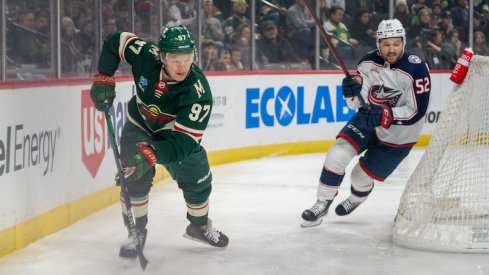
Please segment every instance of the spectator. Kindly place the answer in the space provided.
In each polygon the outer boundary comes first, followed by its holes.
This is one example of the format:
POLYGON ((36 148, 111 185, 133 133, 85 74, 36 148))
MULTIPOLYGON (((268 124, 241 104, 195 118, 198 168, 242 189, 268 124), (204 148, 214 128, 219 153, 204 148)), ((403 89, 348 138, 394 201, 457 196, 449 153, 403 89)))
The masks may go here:
POLYGON ((36 12, 35 16, 35 20, 34 29, 38 32, 42 34, 44 34, 48 36, 50 35, 50 20, 49 22, 50 16, 50 12, 41 10, 36 12))
POLYGON ((102 32, 104 37, 113 32, 117 31, 117 25, 116 18, 113 16, 107 16, 109 17, 104 17, 104 26, 102 32))
POLYGON ((246 16, 248 7, 246 0, 232 0, 232 8, 233 12, 232 16, 228 17, 225 21, 223 25, 225 37, 225 43, 231 43, 232 37, 236 37, 236 32, 241 25, 245 24, 250 25, 250 19, 246 16))
MULTIPOLYGON (((136 14, 142 21, 142 25, 145 26, 149 26, 150 20, 151 12, 153 8, 153 1, 147 0, 136 0, 135 6, 135 10, 136 14)), ((147 30, 141 30, 147 32, 149 31, 147 30)))
POLYGON ((424 51, 424 61, 428 64, 430 69, 440 70, 442 69, 446 69, 450 68, 451 54, 450 50, 444 45, 442 45, 443 40, 442 31, 438 28, 434 28, 429 35, 426 40, 425 44, 421 45, 424 51))
MULTIPOLYGON (((81 19, 93 16, 94 10, 94 1, 92 0, 78 0, 79 4, 79 10, 80 8, 79 15, 80 15, 78 23, 80 23, 80 21, 81 19)), ((47 3, 50 1, 42 1, 43 2, 47 3)), ((40 1, 38 1, 38 2, 42 2, 40 1)))
POLYGON ((483 32, 487 39, 488 36, 489 38, 489 7, 487 4, 484 9, 483 9, 481 13, 483 17, 484 22, 483 31, 483 32))
MULTIPOLYGON (((348 29, 344 23, 342 23, 343 18, 344 14, 344 10, 338 6, 333 6, 330 11, 331 11, 330 17, 328 21, 323 25, 324 29, 332 34, 333 38, 331 41, 335 47, 339 55, 343 60, 347 66, 347 67, 351 67, 355 58, 353 50, 354 46, 358 45, 358 41, 356 39, 352 38, 348 29)), ((322 47, 325 48, 326 44, 322 47)))
POLYGON ((325 0, 325 6, 327 9, 331 9, 334 6, 338 6, 342 8, 344 10, 346 9, 345 2, 345 0, 325 0))
POLYGON ((409 41, 413 41, 414 43, 418 42, 419 38, 419 37, 423 31, 426 31, 431 29, 430 23, 431 17, 429 9, 425 8, 421 8, 418 12, 414 23, 407 33, 407 40, 409 41))
POLYGON ((281 64, 299 63, 300 59, 293 49, 291 44, 287 40, 282 37, 278 35, 278 29, 276 23, 272 20, 266 20, 260 24, 260 28, 261 34, 260 38, 257 43, 258 61, 262 67, 266 67, 271 64, 281 64))
POLYGON ((230 70, 231 62, 231 53, 228 47, 226 46, 224 46, 220 49, 219 54, 219 67, 222 71, 226 71, 230 70))
POLYGON ((374 2, 370 5, 372 6, 372 10, 371 10, 373 17, 374 21, 373 19, 374 24, 376 24, 382 20, 387 18, 389 13, 389 7, 388 2, 390 1, 380 0, 370 0, 370 2, 374 2))
MULTIPOLYGON (((103 18, 116 16, 115 15, 115 7, 118 1, 119 0, 107 0, 103 6, 102 9, 102 14, 103 18)), ((110 33, 109 31, 108 33, 110 33)))
POLYGON ((202 62, 202 69, 205 71, 214 71, 223 70, 220 66, 218 58, 216 42, 214 40, 208 39, 202 42, 203 49, 202 62))
POLYGON ((356 11, 360 9, 366 9, 370 11, 371 11, 371 5, 370 0, 347 0, 349 1, 345 1, 345 10, 349 12, 356 11))
POLYGON ((240 60, 245 69, 251 69, 251 33, 250 24, 245 23, 240 25, 235 32, 231 38, 231 46, 240 50, 241 54, 240 60))
POLYGON ((140 17, 136 16, 134 19, 134 34, 135 34, 140 38, 144 40, 151 40, 152 38, 150 33, 144 31, 144 24, 142 19, 140 17))
MULTIPOLYGON (((372 50, 376 48, 376 34, 375 27, 371 24, 370 19, 371 19, 371 15, 369 11, 365 9, 360 9, 354 17, 352 25, 351 33, 351 37, 359 42, 359 46, 372 50)), ((363 52, 362 55, 366 53, 363 52)), ((362 51, 365 51, 363 48, 362 51)))
POLYGON ((212 0, 205 0, 203 3, 203 8, 202 35, 202 39, 211 39, 218 43, 218 46, 221 47, 223 46, 224 36, 222 23, 218 18, 214 17, 215 8, 212 0))
POLYGON ((36 20, 34 11, 28 10, 18 14, 19 23, 12 32, 9 48, 8 56, 11 57, 16 64, 21 64, 39 67, 37 68, 48 67, 49 48, 47 44, 48 37, 46 33, 40 33, 35 30, 35 24, 36 20))
POLYGON ((454 29, 450 30, 445 38, 445 41, 446 47, 449 51, 451 56, 450 61, 449 68, 453 68, 456 64, 457 60, 461 53, 463 49, 462 47, 462 43, 459 38, 459 32, 456 28, 452 28, 454 29))
POLYGON ((81 60, 84 73, 88 74, 93 73, 95 64, 94 57, 94 45, 95 47, 92 19, 93 18, 87 17, 80 20, 80 31, 76 35, 75 41, 81 54, 81 60))
POLYGON ((231 58, 230 62, 229 71, 243 71, 244 69, 243 65, 241 62, 241 51, 239 47, 236 46, 231 49, 231 58))
POLYGON ((83 70, 79 67, 80 57, 80 52, 77 47, 75 40, 76 29, 72 20, 68 17, 63 17, 61 21, 61 60, 62 72, 63 76, 74 76, 81 75, 83 70))
POLYGON ((489 47, 488 47, 485 35, 482 31, 475 31, 474 34, 474 39, 473 48, 474 54, 486 56, 489 56, 489 47))
POLYGON ((259 9, 258 20, 259 23, 263 22, 267 20, 273 20, 279 30, 280 34, 283 26, 284 26, 286 19, 286 14, 287 10, 283 5, 283 1, 273 0, 268 0, 277 8, 273 8, 267 4, 265 4, 261 2, 256 2, 260 5, 261 5, 259 9))
POLYGON ((407 5, 406 0, 396 0, 394 10, 394 18, 398 19, 404 25, 407 31, 408 30, 411 24, 411 18, 408 6, 407 5))
POLYGON ((183 25, 189 29, 191 33, 197 33, 196 12, 193 5, 195 0, 173 0, 173 2, 170 6, 169 11, 170 21, 165 25, 170 27, 183 25))
POLYGON ((315 23, 306 7, 305 0, 295 0, 295 3, 287 9, 286 21, 289 37, 288 37, 297 53, 301 59, 307 59, 311 57, 313 53, 315 33, 315 23))
POLYGON ((447 37, 449 31, 450 31, 454 28, 450 11, 443 11, 441 14, 441 21, 438 25, 442 32, 445 38, 447 37))
POLYGON ((226 19, 232 16, 233 14, 232 8, 233 2, 229 0, 213 0, 215 6, 218 7, 219 7, 221 19, 226 19))
POLYGON ((469 9, 468 0, 456 0, 456 5, 452 8, 450 10, 452 16, 453 24, 455 27, 460 28, 467 28, 469 25, 469 9))
POLYGON ((431 8, 432 13, 431 16, 430 26, 433 27, 438 27, 438 26, 441 22, 441 17, 442 9, 440 4, 433 4, 431 8))
POLYGON ((50 13, 46 10, 38 10, 35 14, 35 20, 34 29, 37 33, 36 38, 36 42, 38 45, 41 55, 37 58, 39 63, 38 65, 41 67, 48 67, 51 63, 51 52, 50 41, 51 37, 50 18, 50 13))
POLYGON ((411 13, 414 14, 418 14, 419 10, 423 8, 429 9, 427 5, 425 4, 425 0, 415 0, 415 4, 414 2, 411 6, 411 13))
POLYGON ((65 3, 65 11, 64 16, 66 16, 72 19, 75 25, 75 26, 79 26, 80 20, 80 19, 84 17, 82 13, 82 11, 80 7, 80 2, 78 1, 64 1, 65 3))
POLYGON ((118 0, 118 1, 114 8, 114 13, 117 20, 117 29, 122 30, 129 30, 131 25, 130 18, 128 15, 130 12, 131 7, 130 5, 133 1, 122 0, 118 0))
POLYGON ((484 23, 485 23, 483 19, 484 19, 479 12, 475 11, 473 13, 473 27, 474 31, 478 30, 483 31, 484 29, 484 23))

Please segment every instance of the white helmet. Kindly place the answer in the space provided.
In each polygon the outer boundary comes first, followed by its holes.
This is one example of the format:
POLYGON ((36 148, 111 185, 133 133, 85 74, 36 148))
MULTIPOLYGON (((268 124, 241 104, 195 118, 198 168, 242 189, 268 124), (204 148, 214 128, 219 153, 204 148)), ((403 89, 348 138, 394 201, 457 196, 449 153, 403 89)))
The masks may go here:
POLYGON ((380 40, 385 38, 400 37, 403 39, 403 44, 405 47, 406 43, 406 33, 404 28, 401 22, 397 19, 390 19, 386 20, 383 20, 379 23, 377 31, 377 48, 379 48, 379 42, 380 40))

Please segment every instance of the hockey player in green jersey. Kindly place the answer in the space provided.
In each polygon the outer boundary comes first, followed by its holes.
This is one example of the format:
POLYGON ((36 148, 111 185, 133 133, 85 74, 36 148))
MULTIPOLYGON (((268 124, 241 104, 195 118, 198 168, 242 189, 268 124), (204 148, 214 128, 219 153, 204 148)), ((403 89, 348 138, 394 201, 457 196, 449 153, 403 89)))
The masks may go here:
MULTIPOLYGON (((90 94, 97 110, 105 111, 110 107, 115 96, 115 81, 113 76, 122 59, 131 65, 136 88, 136 95, 128 102, 127 121, 122 130, 120 143, 122 164, 130 197, 130 201, 136 222, 136 230, 143 239, 140 243, 144 246, 147 231, 146 226, 148 219, 148 199, 155 171, 154 165, 158 163, 165 166, 182 191, 187 207, 187 218, 190 222, 186 230, 185 237, 219 247, 227 247, 228 237, 214 227, 208 218, 209 202, 212 177, 206 152, 200 143, 210 117, 212 106, 212 94, 207 80, 202 71, 193 63, 196 56, 195 42, 187 29, 182 26, 165 28, 161 33, 158 44, 142 40, 134 34, 126 32, 117 32, 110 34, 105 38, 98 65, 98 73, 95 77, 90 94)), ((121 248, 120 257, 133 258, 137 256, 135 245, 130 238, 121 248)), ((122 213, 126 227, 128 224, 127 211, 121 195, 122 213)))

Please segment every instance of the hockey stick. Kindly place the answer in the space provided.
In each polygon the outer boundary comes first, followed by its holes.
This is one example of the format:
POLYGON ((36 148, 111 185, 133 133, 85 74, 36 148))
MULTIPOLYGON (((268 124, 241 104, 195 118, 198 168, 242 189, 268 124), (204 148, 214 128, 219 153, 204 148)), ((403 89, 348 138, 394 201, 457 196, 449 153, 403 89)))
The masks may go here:
POLYGON ((264 0, 259 0, 266 5, 268 5, 270 7, 277 9, 279 11, 283 11, 283 8, 280 7, 268 1, 264 0))
POLYGON ((111 116, 108 107, 105 116, 106 120, 111 144, 113 151, 118 173, 121 188, 121 192, 124 200, 127 213, 128 220, 129 222, 128 227, 130 235, 135 245, 141 268, 145 271, 148 261, 145 257, 142 250, 142 245, 137 235, 135 220, 132 211, 129 194, 127 188, 120 160, 119 150, 116 142, 114 129, 111 116))
MULTIPOLYGON (((341 58, 337 52, 334 46, 331 42, 329 34, 325 31, 316 14, 311 6, 309 1, 304 1, 306 2, 306 6, 314 21, 323 38, 330 50, 333 56, 337 63, 341 68, 345 76, 351 78, 351 76, 346 66, 341 58)), ((363 107, 367 107, 368 106, 365 102, 362 96, 361 95, 357 97, 363 107)))

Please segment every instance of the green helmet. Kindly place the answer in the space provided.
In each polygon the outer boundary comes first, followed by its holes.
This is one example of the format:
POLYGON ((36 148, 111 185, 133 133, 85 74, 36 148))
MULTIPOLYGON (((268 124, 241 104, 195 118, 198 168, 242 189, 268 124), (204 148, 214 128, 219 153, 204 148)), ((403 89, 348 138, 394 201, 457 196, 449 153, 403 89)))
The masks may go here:
POLYGON ((195 50, 195 43, 189 31, 186 27, 182 26, 177 26, 173 27, 165 27, 161 33, 158 45, 160 49, 163 53, 193 53, 195 50))

